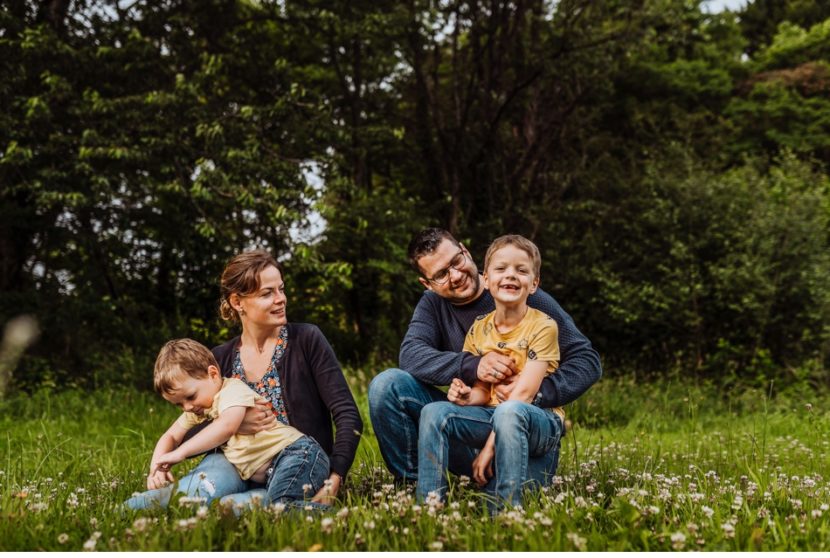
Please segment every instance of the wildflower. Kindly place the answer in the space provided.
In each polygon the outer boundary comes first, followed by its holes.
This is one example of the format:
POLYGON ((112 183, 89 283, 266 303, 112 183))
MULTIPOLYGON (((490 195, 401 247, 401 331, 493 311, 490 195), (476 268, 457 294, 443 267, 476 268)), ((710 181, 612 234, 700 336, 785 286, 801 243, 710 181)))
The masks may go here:
POLYGON ((370 520, 371 521, 365 521, 363 524, 364 528, 368 530, 373 530, 376 526, 375 522, 370 520))
POLYGON ((133 529, 137 532, 141 532, 145 530, 149 526, 150 522, 149 518, 143 517, 139 517, 134 521, 133 525, 133 529))
POLYGON ((323 533, 328 534, 332 533, 334 521, 331 517, 325 517, 321 519, 321 529, 323 533))
POLYGON ((672 548, 676 550, 681 550, 685 545, 686 537, 683 533, 679 532, 674 532, 670 537, 672 544, 672 548))
POLYGON ((703 514, 708 518, 712 517, 714 513, 713 509, 707 506, 702 506, 701 510, 702 510, 703 514))
POLYGON ((810 403, 806 403, 805 405, 805 409, 809 412, 812 411, 812 404, 810 403))
POLYGON ((310 492, 312 489, 313 488, 311 484, 305 483, 307 484, 303 484, 302 489, 304 493, 304 494, 310 492))
POLYGON ((724 536, 727 538, 734 538, 735 532, 734 526, 731 522, 727 522, 721 525, 722 530, 723 528, 724 536))
POLYGON ((336 517, 341 520, 347 518, 349 514, 349 507, 345 507, 343 508, 337 512, 336 517))
POLYGON ((812 518, 817 518, 821 517, 823 513, 822 510, 818 509, 815 509, 811 511, 812 518))
POLYGON ((208 515, 208 508, 205 506, 201 506, 197 509, 196 513, 196 517, 199 519, 205 519, 208 515))
POLYGON ((84 551, 94 551, 97 543, 96 539, 91 538, 84 542, 84 543, 82 547, 84 551))
POLYGON ((66 533, 62 533, 58 535, 57 540, 59 544, 63 544, 67 543, 69 539, 69 535, 66 533))
POLYGON ((585 538, 581 537, 576 533, 569 532, 571 533, 567 533, 566 537, 577 549, 581 551, 585 551, 587 542, 585 538))
POLYGON ((433 551, 441 551, 443 548, 443 543, 440 541, 436 541, 429 544, 429 549, 433 551))
POLYGON ((820 505, 820 510, 825 511, 827 511, 830 507, 827 503, 824 503, 820 505))

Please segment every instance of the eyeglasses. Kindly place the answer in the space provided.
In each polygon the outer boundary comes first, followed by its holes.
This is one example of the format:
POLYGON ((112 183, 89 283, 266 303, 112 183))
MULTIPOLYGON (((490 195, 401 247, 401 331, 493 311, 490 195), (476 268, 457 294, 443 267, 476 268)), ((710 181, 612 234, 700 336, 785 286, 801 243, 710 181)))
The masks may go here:
POLYGON ((427 278, 428 281, 437 285, 445 285, 449 279, 450 270, 452 269, 459 270, 466 262, 466 256, 463 247, 453 258, 450 262, 449 266, 435 273, 432 278, 427 278))

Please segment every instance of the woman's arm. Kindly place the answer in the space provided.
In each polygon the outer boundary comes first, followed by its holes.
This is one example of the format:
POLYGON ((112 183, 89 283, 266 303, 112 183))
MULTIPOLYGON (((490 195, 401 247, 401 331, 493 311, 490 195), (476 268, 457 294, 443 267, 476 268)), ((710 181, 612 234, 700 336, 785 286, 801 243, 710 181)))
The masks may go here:
POLYGON ((319 328, 313 325, 309 333, 309 341, 304 350, 309 371, 313 376, 319 395, 329 412, 330 416, 320 417, 320 421, 333 421, 335 426, 333 450, 330 456, 331 470, 330 485, 325 487, 314 497, 314 501, 326 501, 335 497, 342 481, 353 463, 363 429, 363 424, 356 404, 333 350, 319 328))

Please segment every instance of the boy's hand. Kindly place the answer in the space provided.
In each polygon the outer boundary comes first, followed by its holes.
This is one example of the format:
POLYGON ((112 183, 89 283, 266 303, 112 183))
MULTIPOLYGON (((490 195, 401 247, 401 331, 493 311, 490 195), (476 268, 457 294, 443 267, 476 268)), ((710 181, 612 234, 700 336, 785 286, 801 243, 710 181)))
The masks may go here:
POLYGON ((493 468, 492 464, 494 457, 494 444, 487 443, 474 460, 472 464, 472 469, 473 479, 482 487, 486 484, 493 475, 493 468))
POLYGON ((490 383, 497 383, 517 373, 516 364, 512 357, 492 351, 483 356, 479 362, 476 375, 479 381, 490 383))
POLYGON ((500 383, 494 385, 494 391, 499 401, 503 402, 508 400, 514 388, 517 378, 518 377, 514 376, 500 383))
POLYGON ((247 409, 243 420, 236 434, 248 435, 252 435, 271 427, 276 423, 276 416, 266 402, 262 400, 258 400, 255 406, 247 409))
POLYGON ((151 473, 147 478, 147 488, 150 490, 162 488, 175 481, 175 479, 170 471, 155 470, 155 473, 151 473))
POLYGON ((183 455, 178 449, 173 451, 160 455, 155 462, 151 463, 151 469, 150 476, 154 475, 158 472, 169 473, 172 466, 184 460, 187 456, 183 455))
POLYGON ((449 388, 447 396, 449 401, 461 406, 467 405, 469 401, 472 388, 468 386, 461 380, 457 378, 454 378, 449 388))

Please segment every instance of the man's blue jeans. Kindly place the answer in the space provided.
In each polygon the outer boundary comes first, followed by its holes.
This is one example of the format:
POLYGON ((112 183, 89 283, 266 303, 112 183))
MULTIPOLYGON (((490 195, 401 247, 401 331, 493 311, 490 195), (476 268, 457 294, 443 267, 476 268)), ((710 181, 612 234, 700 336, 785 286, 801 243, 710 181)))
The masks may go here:
MULTIPOLYGON (((383 459, 396 479, 402 481, 416 481, 419 477, 419 426, 422 422, 422 410, 431 403, 447 401, 445 393, 414 378, 411 374, 399 369, 389 369, 377 375, 369 385, 369 405, 370 417, 383 459)), ((526 479, 546 485, 555 472, 559 457, 559 438, 564 430, 557 416, 551 427, 557 426, 557 434, 548 451, 539 452, 545 445, 531 447, 528 443, 527 472, 526 479)), ((472 476, 472 461, 486 441, 486 434, 481 440, 468 444, 456 439, 454 433, 447 431, 448 444, 443 473, 448 470, 454 474, 472 476)), ((547 418, 543 421, 533 412, 531 422, 531 430, 535 432, 537 422, 544 425, 551 421, 547 418)), ((496 495, 495 476, 484 490, 496 495)), ((506 451, 512 441, 503 445, 506 451)), ((464 409, 453 404, 453 408, 464 409)), ((437 437, 433 443, 439 444, 437 437)))

